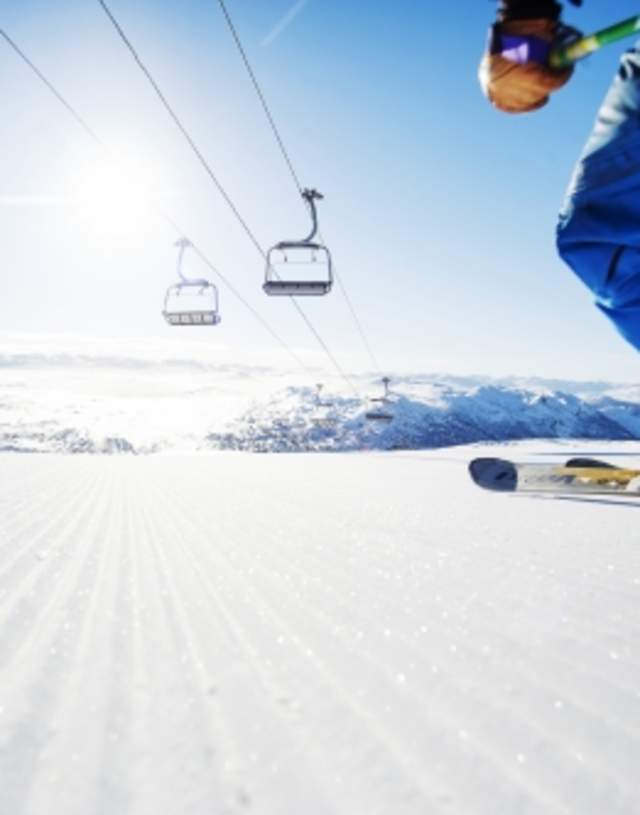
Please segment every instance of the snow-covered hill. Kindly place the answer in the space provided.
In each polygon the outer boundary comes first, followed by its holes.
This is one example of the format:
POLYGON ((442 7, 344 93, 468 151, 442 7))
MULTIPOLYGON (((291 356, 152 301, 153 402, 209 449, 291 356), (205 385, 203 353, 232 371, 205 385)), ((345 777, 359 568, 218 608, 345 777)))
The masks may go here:
POLYGON ((343 382, 326 381, 321 405, 312 384, 300 382, 300 375, 259 363, 229 364, 229 353, 196 347, 190 355, 179 356, 174 346, 90 346, 75 351, 57 342, 48 347, 19 346, 0 355, 0 450, 5 452, 142 453, 223 449, 276 451, 421 449, 486 441, 496 442, 532 438, 583 438, 620 440, 640 438, 640 386, 610 383, 528 380, 518 377, 490 381, 487 377, 438 374, 404 375, 393 380, 391 401, 382 408, 394 418, 388 422, 368 422, 369 396, 381 394, 375 376, 353 377, 358 395, 346 389, 343 382))
POLYGON ((640 405, 607 397, 585 399, 572 394, 494 385, 464 388, 441 382, 413 396, 393 395, 383 409, 391 419, 384 422, 371 422, 366 419, 367 406, 357 399, 337 396, 330 404, 319 406, 311 389, 291 389, 264 405, 256 406, 234 422, 226 432, 209 434, 207 444, 212 448, 268 451, 390 449, 424 449, 486 441, 498 442, 525 439, 545 438, 630 440, 640 438, 640 405))

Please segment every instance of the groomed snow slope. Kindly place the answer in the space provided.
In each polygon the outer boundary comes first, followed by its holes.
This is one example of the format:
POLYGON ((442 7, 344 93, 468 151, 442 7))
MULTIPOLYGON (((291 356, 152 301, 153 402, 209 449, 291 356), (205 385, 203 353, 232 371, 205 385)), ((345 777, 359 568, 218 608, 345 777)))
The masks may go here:
MULTIPOLYGON (((207 815, 254 813, 274 815, 427 815, 632 814, 640 801, 640 501, 538 499, 482 493, 467 481, 466 460, 488 451, 541 461, 565 453, 559 445, 534 445, 388 454, 242 455, 127 457, 0 455, 0 812, 4 815, 207 815)), ((615 450, 626 464, 640 464, 640 444, 617 444, 615 450)), ((570 453, 595 453, 603 450, 573 445, 570 453)))

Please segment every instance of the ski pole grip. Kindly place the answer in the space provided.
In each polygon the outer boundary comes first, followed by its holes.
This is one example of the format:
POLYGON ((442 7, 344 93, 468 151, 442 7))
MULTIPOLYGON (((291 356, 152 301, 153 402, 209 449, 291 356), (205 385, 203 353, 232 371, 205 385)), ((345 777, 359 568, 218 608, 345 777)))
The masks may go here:
POLYGON ((560 69, 568 67, 583 58, 605 46, 619 41, 624 38, 631 36, 640 30, 640 14, 625 20, 588 36, 583 37, 570 44, 553 49, 550 55, 549 66, 555 69, 560 69))

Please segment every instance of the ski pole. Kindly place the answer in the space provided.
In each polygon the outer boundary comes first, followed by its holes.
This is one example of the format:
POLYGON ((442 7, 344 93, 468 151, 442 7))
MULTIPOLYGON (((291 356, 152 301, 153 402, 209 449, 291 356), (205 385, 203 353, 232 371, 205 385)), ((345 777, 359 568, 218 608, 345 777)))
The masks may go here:
POLYGON ((567 67, 581 59, 605 46, 632 35, 640 30, 640 14, 587 36, 581 38, 570 44, 553 49, 550 55, 549 65, 558 69, 567 67))

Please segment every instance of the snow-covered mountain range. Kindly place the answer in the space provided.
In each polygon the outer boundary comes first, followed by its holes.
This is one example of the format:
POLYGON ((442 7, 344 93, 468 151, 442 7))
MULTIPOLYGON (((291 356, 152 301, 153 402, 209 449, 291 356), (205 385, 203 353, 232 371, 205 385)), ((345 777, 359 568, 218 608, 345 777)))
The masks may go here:
POLYGON ((384 415, 385 420, 367 420, 368 407, 356 398, 338 397, 319 406, 312 389, 291 388, 265 404, 255 406, 240 417, 226 431, 209 434, 205 443, 212 448, 270 451, 390 449, 424 449, 486 441, 497 442, 535 438, 625 440, 640 439, 640 404, 608 396, 588 397, 540 388, 503 385, 455 386, 443 376, 440 382, 425 388, 411 387, 412 395, 393 392, 388 402, 377 408, 378 415, 384 415))
POLYGON ((263 362, 229 363, 230 354, 219 349, 181 356, 153 346, 83 347, 81 354, 57 343, 35 347, 22 345, 0 355, 0 452, 137 453, 226 449, 260 451, 420 449, 487 441, 494 442, 534 438, 623 440, 640 439, 640 385, 587 382, 433 374, 406 375, 394 378, 388 403, 370 402, 370 397, 381 397, 381 388, 374 375, 353 377, 357 395, 340 382, 326 380, 320 402, 315 387, 296 375, 263 362), (365 416, 373 407, 389 416, 387 421, 370 421, 365 416))

